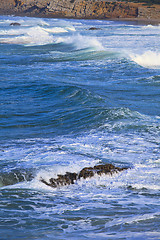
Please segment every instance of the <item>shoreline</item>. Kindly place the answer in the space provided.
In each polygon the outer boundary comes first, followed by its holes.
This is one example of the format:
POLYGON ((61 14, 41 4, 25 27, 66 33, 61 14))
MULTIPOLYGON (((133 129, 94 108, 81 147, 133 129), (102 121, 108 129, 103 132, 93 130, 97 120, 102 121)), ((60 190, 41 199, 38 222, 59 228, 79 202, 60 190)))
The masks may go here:
POLYGON ((8 15, 25 17, 48 18, 74 19, 104 20, 113 21, 118 21, 133 22, 137 24, 149 25, 147 24, 156 25, 160 25, 160 5, 153 5, 149 6, 145 4, 141 3, 127 2, 119 1, 121 2, 110 0, 86 0, 39 0, 36 1, 32 0, 23 0, 23 2, 20 0, 1 0, 0 5, 0 15, 4 16, 8 15))
MULTIPOLYGON (((134 23, 133 22, 138 25, 156 25, 156 26, 160 25, 160 20, 154 19, 146 19, 132 18, 118 18, 116 19, 108 19, 106 20, 115 21, 121 21, 126 22, 130 22, 134 23)), ((105 20, 107 19, 102 19, 105 20)))
POLYGON ((135 25, 151 25, 156 26, 160 25, 160 20, 154 19, 146 19, 142 18, 144 19, 134 18, 82 18, 66 17, 62 17, 58 16, 56 17, 46 16, 42 16, 38 15, 30 16, 23 14, 16 14, 18 15, 10 14, 1 14, 0 12, 0 16, 4 16, 17 17, 26 17, 30 18, 28 17, 39 18, 46 18, 61 19, 65 19, 82 20, 102 20, 107 21, 124 22, 131 23, 135 25))

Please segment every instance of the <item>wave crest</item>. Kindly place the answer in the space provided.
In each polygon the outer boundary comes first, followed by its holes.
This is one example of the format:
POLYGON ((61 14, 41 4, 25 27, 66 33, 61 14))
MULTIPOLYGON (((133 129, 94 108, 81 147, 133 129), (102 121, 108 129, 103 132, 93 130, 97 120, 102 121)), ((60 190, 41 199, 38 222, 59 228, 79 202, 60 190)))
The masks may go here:
POLYGON ((142 54, 131 54, 130 56, 133 61, 140 65, 144 67, 156 69, 159 69, 160 67, 160 52, 147 51, 142 54))

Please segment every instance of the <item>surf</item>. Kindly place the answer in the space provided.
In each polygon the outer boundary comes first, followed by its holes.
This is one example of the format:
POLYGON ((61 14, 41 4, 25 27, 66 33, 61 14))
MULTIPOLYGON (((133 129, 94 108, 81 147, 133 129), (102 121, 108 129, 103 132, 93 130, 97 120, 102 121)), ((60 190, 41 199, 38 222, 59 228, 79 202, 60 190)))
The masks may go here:
POLYGON ((156 51, 157 52, 151 51, 147 51, 141 54, 132 54, 131 57, 132 60, 139 65, 146 68, 156 69, 160 69, 160 52, 156 51))

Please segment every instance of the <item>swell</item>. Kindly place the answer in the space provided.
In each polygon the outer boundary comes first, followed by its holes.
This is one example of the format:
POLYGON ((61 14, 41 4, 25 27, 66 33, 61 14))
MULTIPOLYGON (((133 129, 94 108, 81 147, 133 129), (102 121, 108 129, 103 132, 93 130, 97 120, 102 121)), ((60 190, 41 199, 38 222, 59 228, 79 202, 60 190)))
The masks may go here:
MULTIPOLYGON (((113 106, 109 99, 103 98, 98 94, 94 94, 83 86, 79 87, 66 85, 62 86, 55 86, 42 84, 40 88, 33 84, 25 83, 25 86, 21 87, 21 84, 13 88, 8 86, 5 90, 5 94, 9 94, 10 98, 1 105, 1 136, 5 137, 9 136, 16 137, 24 135, 27 139, 30 133, 35 138, 41 128, 42 136, 44 130, 46 135, 46 136, 72 133, 77 134, 81 132, 86 131, 89 129, 107 129, 107 131, 120 131, 127 132, 131 131, 152 132, 154 131, 158 134, 160 130, 159 125, 159 118, 148 116, 140 113, 140 112, 129 109, 127 106, 123 107, 119 107, 113 106), (9 129, 13 131, 8 131, 9 129)), ((1 96, 4 96, 4 89, 1 89, 1 96)))
POLYGON ((87 48, 87 49, 78 50, 74 51, 73 50, 69 52, 61 52, 55 51, 50 52, 49 56, 44 59, 44 60, 42 59, 43 62, 56 62, 73 61, 79 61, 96 60, 102 60, 106 58, 113 58, 117 56, 118 54, 114 52, 108 51, 95 51, 95 50, 91 48, 87 48))

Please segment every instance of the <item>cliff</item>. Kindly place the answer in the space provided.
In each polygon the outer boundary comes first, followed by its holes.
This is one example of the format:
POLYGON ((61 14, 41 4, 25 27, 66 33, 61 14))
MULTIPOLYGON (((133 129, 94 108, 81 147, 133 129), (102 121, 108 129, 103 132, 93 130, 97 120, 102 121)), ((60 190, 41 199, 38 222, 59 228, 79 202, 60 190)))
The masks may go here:
POLYGON ((93 19, 119 19, 123 18, 128 19, 152 19, 160 21, 160 5, 152 5, 152 7, 148 7, 143 4, 138 3, 126 2, 121 2, 110 0, 51 0, 1 0, 0 5, 0 15, 6 14, 4 15, 10 14, 27 16, 46 17, 74 18, 93 19))

